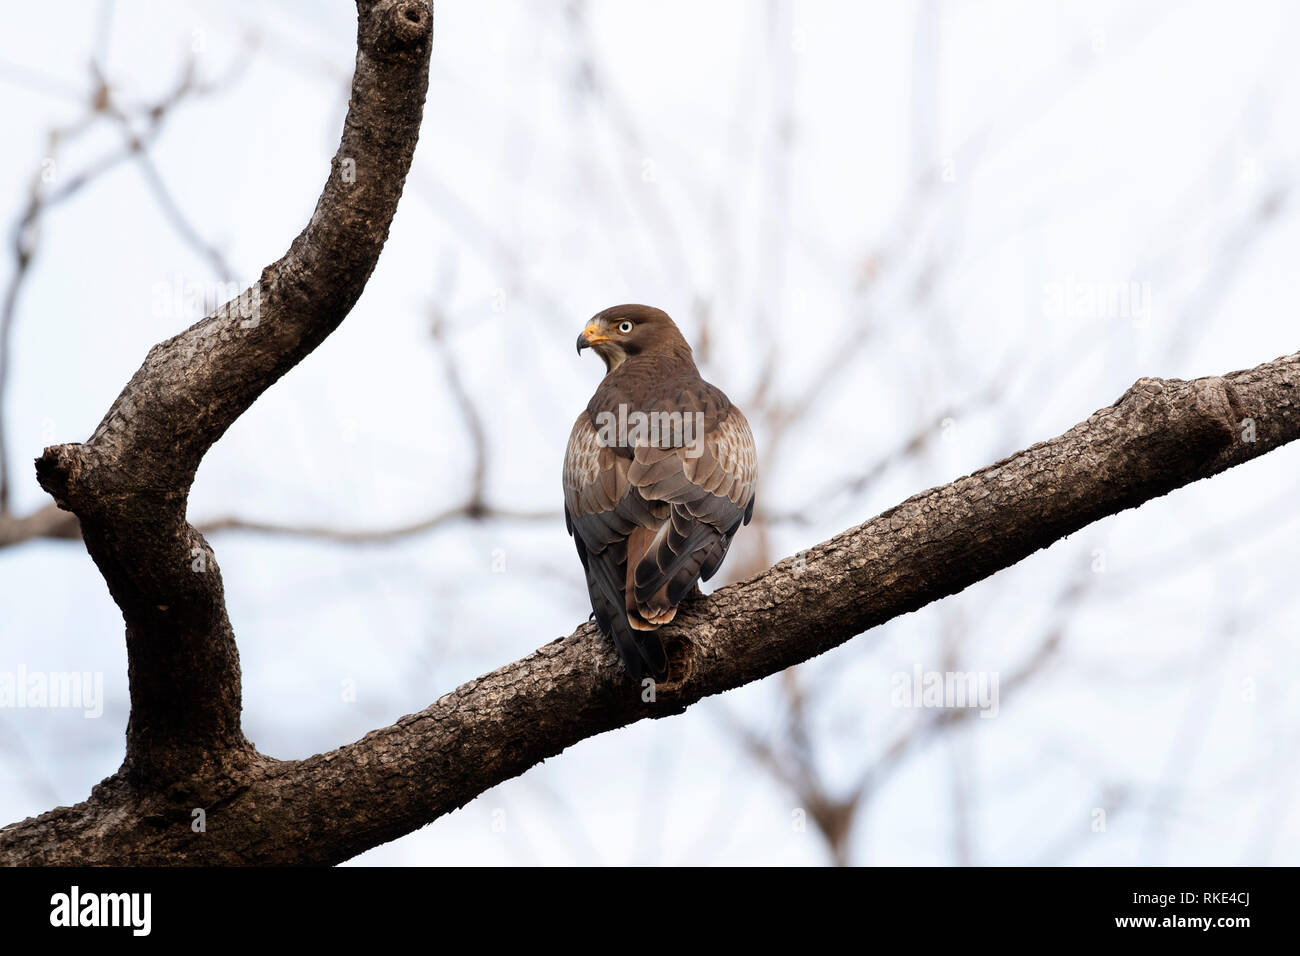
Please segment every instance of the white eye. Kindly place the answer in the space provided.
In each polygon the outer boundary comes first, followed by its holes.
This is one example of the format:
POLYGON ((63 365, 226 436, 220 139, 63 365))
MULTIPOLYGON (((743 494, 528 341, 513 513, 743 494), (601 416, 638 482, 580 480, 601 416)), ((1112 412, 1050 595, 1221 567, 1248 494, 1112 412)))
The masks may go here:
POLYGON ((623 334, 627 334, 631 332, 633 327, 633 323, 625 320, 619 324, 618 331, 623 334))

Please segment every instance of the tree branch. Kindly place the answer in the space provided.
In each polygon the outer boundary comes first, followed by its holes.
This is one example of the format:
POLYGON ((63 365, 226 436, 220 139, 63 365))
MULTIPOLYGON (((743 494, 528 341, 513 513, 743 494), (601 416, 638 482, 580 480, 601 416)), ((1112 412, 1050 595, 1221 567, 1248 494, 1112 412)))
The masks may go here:
POLYGON ((612 650, 592 623, 456 690, 422 711, 327 754, 286 763, 246 750, 217 777, 174 781, 169 789, 132 787, 125 773, 108 779, 83 803, 0 829, 0 863, 333 863, 414 830, 584 738, 637 721, 676 714, 704 697, 743 685, 825 652, 865 630, 961 590, 1094 521, 1257 457, 1300 437, 1300 352, 1250 370, 1190 381, 1141 379, 1116 401, 1059 437, 1030 447, 971 475, 914 496, 892 509, 744 582, 688 604, 664 633, 670 656, 669 678, 649 692, 629 684, 612 650), (207 833, 191 831, 191 807, 206 810, 207 833))
MULTIPOLYGON (((338 544, 387 544, 434 531, 458 522, 514 522, 529 523, 562 520, 561 510, 529 510, 505 508, 475 502, 472 497, 460 503, 448 506, 425 516, 398 524, 376 527, 349 527, 261 520, 229 515, 198 523, 197 530, 204 535, 239 532, 293 539, 305 539, 338 544)), ((77 516, 50 504, 24 517, 0 512, 0 549, 36 539, 78 541, 81 535, 77 516)))
POLYGON ((240 765, 251 750, 240 729, 240 671, 234 637, 226 613, 221 576, 205 539, 186 520, 186 499, 195 473, 205 452, 265 389, 312 351, 347 316, 374 268, 400 197, 418 135, 428 76, 433 14, 427 0, 358 0, 358 50, 350 103, 338 152, 313 216, 284 257, 266 268, 255 285, 186 331, 154 347, 86 443, 50 447, 37 461, 37 479, 61 507, 78 515, 84 541, 125 617, 132 704, 124 774, 138 784, 219 769, 228 759, 240 765))

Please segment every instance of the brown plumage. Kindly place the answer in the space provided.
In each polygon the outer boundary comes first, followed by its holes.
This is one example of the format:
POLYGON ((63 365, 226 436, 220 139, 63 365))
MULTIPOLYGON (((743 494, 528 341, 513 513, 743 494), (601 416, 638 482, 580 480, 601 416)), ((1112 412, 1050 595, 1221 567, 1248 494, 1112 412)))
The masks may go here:
POLYGON ((578 339, 578 352, 589 346, 603 358, 608 372, 575 424, 568 443, 563 474, 566 521, 586 573, 594 615, 603 632, 611 638, 633 679, 646 670, 661 678, 667 672, 666 656, 655 629, 673 620, 681 599, 717 571, 738 528, 752 516, 756 476, 756 452, 747 420, 724 394, 699 376, 690 347, 670 318, 663 311, 640 304, 610 307, 594 317, 578 339))

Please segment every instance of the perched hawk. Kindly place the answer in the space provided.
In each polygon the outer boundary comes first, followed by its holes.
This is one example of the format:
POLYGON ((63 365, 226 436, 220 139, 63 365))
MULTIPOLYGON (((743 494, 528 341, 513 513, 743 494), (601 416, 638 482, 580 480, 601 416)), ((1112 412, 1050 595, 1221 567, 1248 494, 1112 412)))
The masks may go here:
POLYGON ((635 680, 646 670, 663 678, 668 664, 656 628, 673 620, 680 600, 717 571, 738 528, 751 519, 755 497, 756 453, 748 422, 722 391, 701 379, 686 341, 666 312, 640 304, 609 308, 595 316, 577 339, 578 352, 590 346, 604 361, 608 372, 575 424, 568 443, 563 472, 566 522, 585 570, 594 616, 603 633, 611 638, 627 670, 635 680))

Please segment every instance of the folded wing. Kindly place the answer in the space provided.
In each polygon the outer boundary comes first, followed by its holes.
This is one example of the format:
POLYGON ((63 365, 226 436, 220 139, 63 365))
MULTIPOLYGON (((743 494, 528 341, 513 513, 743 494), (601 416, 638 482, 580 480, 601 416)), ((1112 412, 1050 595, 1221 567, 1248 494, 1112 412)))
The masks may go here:
POLYGON ((756 453, 750 428, 740 410, 732 406, 702 435, 695 435, 682 442, 637 440, 629 448, 603 443, 587 412, 580 415, 571 434, 564 466, 566 522, 584 566, 595 617, 602 630, 612 638, 627 668, 638 678, 643 667, 660 676, 667 670, 663 647, 653 630, 673 619, 679 603, 700 580, 710 580, 722 563, 734 534, 752 516, 756 475, 756 453))

